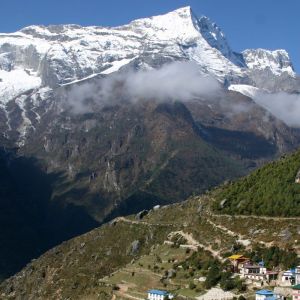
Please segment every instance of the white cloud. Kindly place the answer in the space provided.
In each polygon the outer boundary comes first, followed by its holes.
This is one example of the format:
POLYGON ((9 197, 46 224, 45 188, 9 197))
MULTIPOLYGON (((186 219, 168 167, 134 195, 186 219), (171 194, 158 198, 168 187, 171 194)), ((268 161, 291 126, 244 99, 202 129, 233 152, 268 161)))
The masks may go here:
POLYGON ((106 77, 94 83, 87 83, 74 87, 68 92, 67 101, 75 113, 86 112, 90 110, 89 104, 91 99, 96 103, 110 103, 125 100, 133 102, 145 100, 150 100, 163 101, 172 100, 185 101, 204 96, 209 96, 214 95, 220 91, 220 85, 217 80, 208 75, 201 73, 198 66, 194 63, 188 62, 175 62, 162 66, 160 69, 119 72, 106 77))
POLYGON ((251 98, 259 105, 264 108, 277 118, 281 120, 289 126, 294 127, 300 127, 300 94, 294 94, 283 92, 279 92, 273 93, 263 90, 257 88, 249 85, 230 85, 229 90, 237 91, 251 98))
POLYGON ((269 111, 275 116, 281 120, 289 126, 294 127, 300 127, 300 94, 289 94, 285 92, 269 93, 261 91, 257 91, 253 96, 254 101, 269 111))

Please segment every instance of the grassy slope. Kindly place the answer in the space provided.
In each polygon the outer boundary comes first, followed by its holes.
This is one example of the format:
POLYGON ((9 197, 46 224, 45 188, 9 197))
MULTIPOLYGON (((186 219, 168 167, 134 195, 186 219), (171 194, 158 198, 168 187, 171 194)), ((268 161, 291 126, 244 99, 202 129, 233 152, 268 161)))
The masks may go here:
POLYGON ((217 201, 214 204, 214 210, 221 213, 230 214, 260 215, 273 216, 300 216, 300 185, 295 183, 295 178, 297 173, 300 168, 300 150, 293 154, 285 157, 277 161, 268 164, 245 177, 232 183, 227 184, 216 191, 214 195, 217 201), (223 199, 227 200, 222 205, 223 199))
POLYGON ((195 197, 187 201, 179 204, 171 205, 149 213, 142 221, 136 221, 134 215, 106 225, 73 239, 54 248, 32 262, 18 274, 7 280, 0 287, 0 299, 99 299, 103 300, 111 299, 114 284, 130 284, 128 293, 132 295, 142 295, 148 288, 162 287, 165 282, 168 290, 175 290, 182 295, 198 295, 204 291, 202 283, 197 284, 198 292, 185 287, 194 279, 204 275, 206 270, 196 270, 192 276, 190 268, 183 270, 177 270, 177 278, 164 282, 160 281, 166 271, 174 264, 167 261, 174 258, 181 262, 188 260, 191 254, 162 244, 166 240, 170 240, 169 233, 180 231, 190 235, 213 255, 214 252, 221 256, 229 252, 238 239, 251 238, 252 245, 256 245, 261 241, 270 242, 270 237, 274 238, 272 242, 281 246, 282 236, 273 234, 277 231, 278 226, 283 229, 288 228, 290 232, 290 243, 285 240, 283 245, 290 247, 297 247, 293 243, 296 238, 300 220, 296 221, 291 224, 289 220, 273 220, 279 224, 269 227, 270 220, 260 219, 252 223, 242 219, 235 218, 234 222, 235 226, 232 228, 233 221, 213 216, 207 211, 210 201, 208 197, 195 197), (268 230, 268 234, 256 234, 249 237, 249 230, 256 232, 261 229, 268 230), (136 252, 131 252, 133 241, 139 241, 139 246, 136 252), (147 283, 139 286, 139 280, 147 283), (159 267, 154 268, 156 263, 159 267), (223 225, 227 227, 217 227, 223 225), (136 273, 132 277, 132 272, 136 273), (246 227, 242 226, 247 223, 246 227))

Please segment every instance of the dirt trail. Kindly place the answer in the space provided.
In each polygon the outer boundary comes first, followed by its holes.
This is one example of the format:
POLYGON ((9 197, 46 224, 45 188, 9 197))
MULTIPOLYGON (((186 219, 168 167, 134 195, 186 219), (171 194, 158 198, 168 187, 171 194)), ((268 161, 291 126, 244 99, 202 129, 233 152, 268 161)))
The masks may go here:
MULTIPOLYGON (((171 234, 179 234, 187 240, 188 244, 184 245, 181 245, 182 248, 189 248, 196 251, 198 247, 200 247, 212 253, 213 256, 223 261, 224 260, 220 255, 218 251, 213 250, 211 246, 208 246, 201 243, 193 238, 192 234, 189 234, 182 231, 174 231, 176 232, 171 232, 171 234)), ((177 225, 176 224, 166 223, 151 223, 143 221, 135 220, 131 220, 124 217, 118 217, 113 221, 116 222, 123 222, 133 224, 137 224, 149 226, 164 226, 177 227, 177 225)), ((208 219, 207 218, 207 222, 214 227, 217 228, 222 231, 231 236, 233 236, 237 237, 241 240, 246 240, 243 236, 238 234, 231 231, 227 228, 223 226, 216 224, 208 219)))
POLYGON ((196 251, 198 248, 199 247, 210 252, 215 258, 217 258, 222 261, 224 260, 220 255, 218 251, 213 250, 211 246, 208 246, 201 243, 195 239, 194 238, 191 234, 181 231, 174 231, 176 232, 171 232, 168 237, 171 239, 173 236, 178 234, 182 236, 186 240, 188 244, 179 245, 181 246, 179 247, 185 248, 189 248, 196 251))
POLYGON ((123 222, 132 224, 136 224, 150 226, 165 226, 174 227, 178 227, 178 225, 170 223, 151 223, 143 221, 135 220, 131 220, 124 217, 117 217, 111 222, 123 222))
POLYGON ((135 285, 128 283, 120 283, 122 284, 118 284, 119 289, 116 293, 116 295, 126 299, 141 300, 143 300, 143 298, 135 297, 128 294, 127 293, 129 288, 131 287, 135 287, 135 285))
MULTIPOLYGON (((215 228, 217 228, 220 230, 233 237, 236 237, 239 242, 245 246, 247 246, 251 245, 251 240, 245 236, 242 235, 242 234, 235 232, 232 231, 226 227, 222 225, 214 223, 212 220, 209 219, 205 220, 215 228)), ((268 247, 272 246, 272 242, 266 243, 268 242, 260 241, 256 241, 256 243, 258 243, 267 247, 268 247)))
POLYGON ((211 212, 210 211, 210 216, 215 217, 223 217, 232 218, 249 219, 257 219, 266 220, 283 221, 287 220, 285 221, 291 220, 300 221, 300 217, 278 217, 264 216, 246 215, 238 215, 220 214, 215 214, 211 212))
POLYGON ((232 231, 225 227, 226 226, 220 225, 215 223, 209 219, 206 220, 206 221, 215 228, 217 228, 229 235, 233 237, 239 237, 237 238, 242 239, 245 238, 241 235, 232 231))

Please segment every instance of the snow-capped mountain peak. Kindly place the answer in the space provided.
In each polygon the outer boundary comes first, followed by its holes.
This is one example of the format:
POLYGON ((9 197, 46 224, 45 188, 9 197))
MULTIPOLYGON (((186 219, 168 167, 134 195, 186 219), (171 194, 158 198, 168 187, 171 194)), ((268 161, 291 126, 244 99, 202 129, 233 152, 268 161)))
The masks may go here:
POLYGON ((243 52, 243 56, 245 61, 248 68, 262 70, 266 69, 270 69, 274 74, 279 75, 283 72, 287 72, 292 76, 296 76, 291 60, 287 51, 282 49, 273 51, 264 49, 248 49, 243 52))
POLYGON ((212 47, 218 50, 228 59, 235 64, 242 67, 246 67, 245 66, 242 56, 237 54, 232 51, 224 34, 218 25, 210 20, 208 17, 204 16, 200 17, 202 18, 196 19, 195 18, 195 23, 198 29, 209 44, 212 47))
POLYGON ((188 39, 192 39, 197 37, 198 33, 194 26, 193 21, 193 14, 190 7, 187 6, 168 13, 163 15, 153 16, 154 17, 140 19, 133 21, 127 26, 125 24, 125 28, 129 28, 135 32, 143 35, 148 38, 153 39, 158 39, 162 41, 177 40, 183 41, 188 39))
MULTIPOLYGON (((26 27, 15 33, 0 34, 0 102, 5 103, 29 89, 47 86, 54 88, 60 85, 73 83, 93 76, 100 73, 107 74, 116 71, 135 60, 140 61, 135 65, 153 68, 149 59, 164 62, 175 60, 189 60, 197 63, 202 71, 210 74, 222 82, 228 81, 232 82, 244 80, 249 70, 263 70, 267 68, 276 76, 285 71, 294 76, 293 68, 288 55, 284 50, 270 51, 261 49, 255 50, 247 50, 240 54, 233 52, 229 45, 224 34, 218 26, 205 16, 197 17, 190 7, 186 6, 165 14, 136 20, 126 25, 115 27, 108 27, 92 26, 84 27, 72 24, 43 26, 37 25, 26 27), (18 75, 18 81, 13 80, 14 74, 18 75), (21 79, 23 73, 25 80, 21 79), (20 86, 18 82, 25 83, 20 86)), ((155 68, 160 64, 154 63, 155 68)))
MULTIPOLYGON (((207 52, 215 52, 214 58, 217 66, 220 60, 228 59, 230 64, 241 66, 245 66, 241 55, 237 55, 231 50, 224 34, 219 27, 208 18, 204 16, 198 17, 192 10, 189 5, 166 14, 137 20, 130 23, 131 28, 136 32, 145 34, 146 37, 151 39, 176 43, 180 43, 185 48, 197 47, 207 50, 207 52), (220 58, 220 54, 224 57, 220 58)), ((192 57, 198 62, 200 57, 192 57)), ((201 56, 201 61, 205 61, 205 57, 201 56)), ((200 55, 200 49, 197 49, 197 54, 200 55)), ((211 64, 205 67, 208 68, 213 67, 211 64)), ((221 63, 227 65, 227 62, 221 63)))
POLYGON ((43 85, 55 86, 75 81, 98 73, 115 71, 135 58, 140 58, 146 55, 159 53, 166 57, 176 57, 180 59, 189 59, 198 63, 203 70, 223 79, 227 72, 240 74, 239 61, 229 47, 224 35, 218 27, 207 18, 198 18, 192 11, 190 7, 184 7, 163 15, 136 20, 127 25, 110 28, 95 26, 84 27, 77 25, 55 25, 45 26, 37 25, 26 27, 17 32, 9 34, 0 34, 0 69, 10 71, 18 68, 31 70, 32 75, 40 77, 43 85))
MULTIPOLYGON (((43 102, 47 102, 48 97, 58 86, 75 84, 80 81, 89 80, 99 74, 106 76, 127 67, 146 70, 160 67, 164 64, 176 61, 191 61, 197 64, 201 72, 211 75, 226 86, 241 83, 267 89, 286 90, 286 82, 290 84, 288 90, 297 90, 298 82, 295 77, 293 84, 289 78, 295 76, 292 65, 287 52, 283 50, 271 51, 261 49, 255 50, 247 50, 242 53, 235 53, 231 48, 222 30, 208 18, 204 16, 199 17, 187 6, 162 15, 139 19, 122 26, 112 27, 89 26, 85 27, 73 24, 44 26, 36 25, 26 27, 14 33, 0 33, 0 114, 7 124, 7 128, 14 128, 22 137, 26 136, 26 130, 31 127, 27 113, 26 109, 37 108, 43 102), (9 108, 12 102, 17 107, 22 121, 15 122, 10 119, 9 108), (285 80, 280 80, 283 73, 285 80)), ((32 126, 40 118, 35 111, 36 121, 32 120, 32 126)), ((33 115, 31 110, 28 115, 33 115)))

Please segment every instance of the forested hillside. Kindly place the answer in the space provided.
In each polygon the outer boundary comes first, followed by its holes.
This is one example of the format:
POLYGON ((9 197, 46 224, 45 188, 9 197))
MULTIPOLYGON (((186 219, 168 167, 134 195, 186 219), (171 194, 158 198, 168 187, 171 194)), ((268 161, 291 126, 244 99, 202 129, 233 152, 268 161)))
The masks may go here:
POLYGON ((296 177, 300 167, 300 150, 291 155, 283 157, 279 160, 270 163, 239 180, 228 184, 217 190, 215 196, 216 200, 213 205, 215 211, 228 214, 264 215, 269 216, 300 216, 300 184, 295 182, 296 177))

